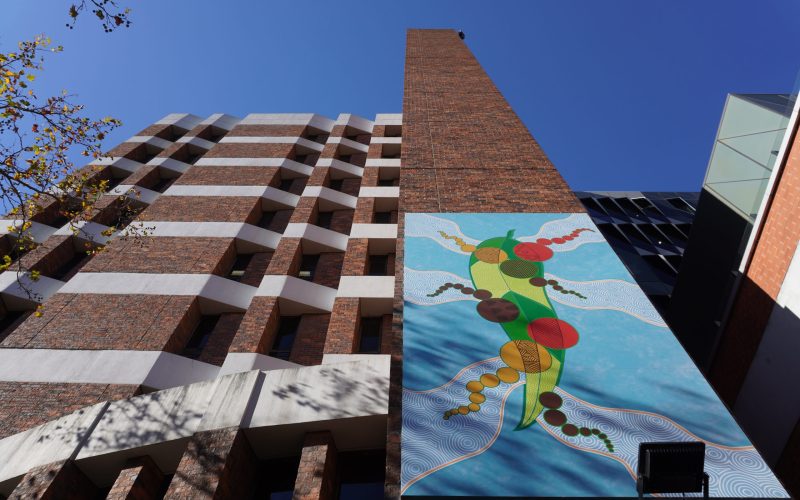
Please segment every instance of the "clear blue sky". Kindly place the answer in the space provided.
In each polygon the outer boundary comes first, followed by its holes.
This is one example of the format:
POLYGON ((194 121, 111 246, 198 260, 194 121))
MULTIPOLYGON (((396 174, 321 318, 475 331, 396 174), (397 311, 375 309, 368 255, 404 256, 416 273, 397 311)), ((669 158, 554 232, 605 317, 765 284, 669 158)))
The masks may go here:
POLYGON ((221 111, 241 117, 252 112, 316 112, 332 117, 343 111, 369 117, 378 112, 401 112, 405 30, 410 27, 448 27, 464 29, 469 46, 574 190, 697 190, 701 183, 727 92, 777 93, 792 90, 800 64, 797 37, 800 32, 800 3, 795 0, 650 0, 430 1, 255 1, 183 0, 119 1, 132 7, 134 26, 107 35, 87 16, 72 31, 66 29, 68 0, 5 0, 0 21, 0 49, 7 51, 19 40, 44 32, 66 48, 64 53, 52 57, 39 81, 41 91, 67 89, 95 115, 110 115, 124 120, 124 126, 109 138, 109 147, 170 112, 189 112, 202 116, 221 111))

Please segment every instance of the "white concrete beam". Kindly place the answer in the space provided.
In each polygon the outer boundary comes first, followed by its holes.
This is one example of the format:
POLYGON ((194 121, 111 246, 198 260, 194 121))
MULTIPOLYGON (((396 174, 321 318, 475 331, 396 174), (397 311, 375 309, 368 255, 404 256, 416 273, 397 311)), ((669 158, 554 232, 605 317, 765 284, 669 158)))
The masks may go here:
POLYGON ((265 275, 254 296, 276 297, 283 299, 280 303, 281 313, 292 314, 331 312, 336 295, 337 290, 292 276, 280 275, 265 275))

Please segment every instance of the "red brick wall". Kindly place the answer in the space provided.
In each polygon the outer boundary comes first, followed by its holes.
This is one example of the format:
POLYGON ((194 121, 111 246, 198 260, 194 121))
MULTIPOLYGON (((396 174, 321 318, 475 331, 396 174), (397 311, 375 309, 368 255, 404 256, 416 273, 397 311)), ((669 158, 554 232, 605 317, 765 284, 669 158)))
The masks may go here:
POLYGON ((274 178, 278 176, 278 167, 219 166, 203 166, 188 169, 174 184, 195 185, 243 185, 266 186, 270 185, 274 178))
POLYGON ((150 457, 145 455, 127 461, 106 497, 106 500, 147 500, 157 497, 160 492, 164 478, 163 474, 150 457))
MULTIPOLYGON (((304 314, 301 318, 291 352, 289 361, 304 365, 316 365, 321 363, 323 355, 327 330, 331 316, 330 314, 304 314)), ((271 343, 267 348, 271 348, 271 343)))
POLYGON ((261 199, 257 197, 227 197, 205 196, 192 197, 188 196, 161 196, 139 216, 139 220, 150 221, 204 221, 257 223, 261 215, 261 199))
POLYGON ((336 498, 336 446, 333 440, 333 436, 328 432, 317 432, 307 434, 304 443, 293 495, 293 500, 326 500, 336 498))
POLYGON ((57 294, 45 303, 45 313, 42 317, 31 316, 1 342, 0 347, 66 349, 116 349, 180 351, 188 340, 194 319, 199 313, 197 298, 188 296, 130 295, 76 294, 57 294))
POLYGON ((95 498, 98 494, 98 489, 72 461, 68 460, 58 462, 34 468, 26 474, 12 493, 10 499, 33 499, 50 500, 95 498))
POLYGON ((170 273, 183 274, 190 273, 223 275, 236 255, 236 249, 232 238, 143 237, 145 238, 119 238, 114 240, 101 252, 85 265, 82 272, 161 273, 170 273))
POLYGON ((800 135, 795 132, 786 163, 777 183, 772 199, 763 218, 763 225, 756 237, 750 261, 743 277, 729 317, 722 335, 717 353, 709 374, 710 380, 722 398, 730 405, 734 404, 759 345, 796 247, 800 237, 800 135))
POLYGON ((118 400, 138 394, 140 387, 132 385, 28 383, 14 382, 0 382, 0 439, 39 425, 90 405, 107 400, 118 400))

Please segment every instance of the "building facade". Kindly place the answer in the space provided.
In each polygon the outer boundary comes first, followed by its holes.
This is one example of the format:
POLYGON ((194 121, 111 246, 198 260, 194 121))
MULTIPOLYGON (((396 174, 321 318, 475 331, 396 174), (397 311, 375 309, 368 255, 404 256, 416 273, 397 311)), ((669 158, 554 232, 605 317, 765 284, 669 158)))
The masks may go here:
POLYGON ((592 192, 575 192, 594 222, 642 289, 661 315, 665 316, 687 244, 700 193, 680 192, 592 192))
POLYGON ((0 493, 13 497, 202 498, 367 498, 444 495, 502 495, 553 496, 548 492, 572 484, 561 496, 634 496, 635 481, 629 474, 637 441, 647 438, 686 440, 703 433, 717 453, 709 462, 715 496, 783 497, 787 494, 685 354, 589 218, 587 212, 455 31, 410 29, 407 39, 403 111, 367 119, 345 114, 333 120, 313 114, 255 114, 244 117, 169 115, 115 148, 89 172, 114 184, 92 218, 73 235, 52 206, 34 220, 38 247, 22 257, 25 268, 42 272, 39 281, 3 274, 4 329, 0 341, 0 493), (105 235, 115 204, 134 189, 135 223, 147 236, 105 235), (618 362, 619 381, 594 387, 593 405, 578 385, 608 362, 618 362), (544 445, 557 451, 546 466, 513 456, 515 438, 543 454, 544 445), (519 434, 502 430, 505 405, 523 405, 519 434), (662 434, 618 409, 625 397, 638 414, 666 425, 662 434), (508 342, 484 341, 484 320, 512 336, 508 342), (624 331, 648 331, 648 343, 608 341, 624 331), (105 244, 103 251, 87 258, 84 245, 105 244), (655 400, 630 390, 639 381, 655 400), (551 479, 520 481, 537 470, 551 479), (668 402, 682 390, 681 412, 668 402), (28 313, 42 301, 43 316, 28 313), (481 469, 484 459, 502 470, 481 469), (675 364, 652 367, 657 358, 675 364), (472 364, 450 373, 463 359, 472 364), (452 316, 451 303, 466 314, 452 316), (471 272, 474 284, 458 280, 471 272))

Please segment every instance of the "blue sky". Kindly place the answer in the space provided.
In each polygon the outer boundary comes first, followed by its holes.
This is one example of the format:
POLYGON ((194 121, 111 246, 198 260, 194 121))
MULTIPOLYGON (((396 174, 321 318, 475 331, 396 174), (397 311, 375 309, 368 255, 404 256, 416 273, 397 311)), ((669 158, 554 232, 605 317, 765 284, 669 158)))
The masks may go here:
POLYGON ((8 51, 20 40, 44 32, 66 48, 64 53, 51 57, 38 83, 41 93, 67 89, 95 115, 110 115, 122 119, 125 126, 108 138, 109 147, 170 112, 190 112, 202 116, 221 111, 241 117, 252 112, 316 112, 332 117, 343 111, 369 117, 378 112, 401 112, 405 30, 410 27, 452 27, 466 31, 467 43, 574 190, 697 190, 701 184, 727 92, 782 93, 793 88, 799 66, 796 35, 800 32, 800 3, 793 0, 699 0, 645 1, 640 0, 434 1, 256 1, 168 0, 126 3, 133 8, 133 27, 107 35, 87 16, 71 31, 66 28, 68 0, 5 0, 0 25, 0 50, 8 51))

